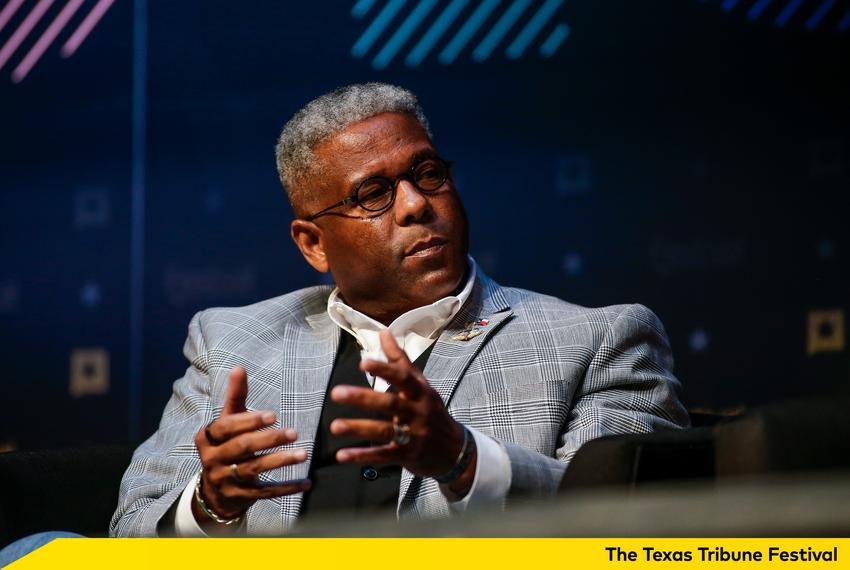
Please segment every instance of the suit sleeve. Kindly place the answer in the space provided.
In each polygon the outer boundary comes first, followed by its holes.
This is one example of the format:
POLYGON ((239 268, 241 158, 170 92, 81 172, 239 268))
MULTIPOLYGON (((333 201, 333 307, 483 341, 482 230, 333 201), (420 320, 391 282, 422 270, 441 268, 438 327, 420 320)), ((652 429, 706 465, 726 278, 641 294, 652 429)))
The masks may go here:
POLYGON ((539 497, 554 494, 568 464, 583 443, 599 437, 630 433, 644 433, 689 427, 689 416, 678 398, 682 386, 672 373, 673 362, 670 347, 661 322, 652 311, 641 305, 625 305, 609 322, 609 326, 574 395, 570 413, 560 436, 554 459, 513 443, 502 442, 511 461, 511 485, 508 497, 539 497))
POLYGON ((121 482, 118 506, 110 523, 110 537, 124 537, 157 536, 157 528, 160 521, 180 496, 187 484, 202 466, 194 444, 194 434, 212 419, 209 378, 207 371, 206 348, 201 328, 202 311, 192 318, 183 351, 190 364, 184 376, 174 383, 172 395, 165 408, 158 430, 136 450, 121 482))

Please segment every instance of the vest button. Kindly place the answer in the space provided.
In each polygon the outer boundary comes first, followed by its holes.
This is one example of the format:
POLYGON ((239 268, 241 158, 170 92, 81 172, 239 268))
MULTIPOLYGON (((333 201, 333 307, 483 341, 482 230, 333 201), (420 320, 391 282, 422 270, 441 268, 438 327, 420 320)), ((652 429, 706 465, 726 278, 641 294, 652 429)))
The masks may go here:
POLYGON ((379 475, 378 471, 374 468, 370 466, 362 467, 361 474, 363 478, 369 481, 374 481, 378 479, 379 475))

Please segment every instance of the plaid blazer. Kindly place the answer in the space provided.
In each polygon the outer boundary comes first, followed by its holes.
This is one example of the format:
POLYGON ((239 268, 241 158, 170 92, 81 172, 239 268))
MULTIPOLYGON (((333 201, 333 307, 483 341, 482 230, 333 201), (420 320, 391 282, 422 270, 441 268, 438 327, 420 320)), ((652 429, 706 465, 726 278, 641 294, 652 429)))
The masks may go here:
MULTIPOLYGON (((512 480, 508 498, 554 494, 567 464, 585 441, 607 435, 686 427, 689 418, 678 397, 680 385, 672 373, 672 356, 662 324, 650 310, 638 304, 589 309, 525 290, 501 287, 479 271, 472 295, 437 340, 423 372, 457 420, 499 440, 510 458, 512 480), (489 319, 479 335, 466 340, 454 340, 472 320, 489 319)), ((298 431, 298 441, 280 448, 304 448, 308 453, 307 463, 279 468, 262 476, 270 481, 305 478, 327 388, 342 332, 327 316, 326 305, 331 286, 307 288, 245 307, 208 309, 193 316, 183 352, 191 363, 184 376, 175 382, 158 430, 137 449, 121 483, 119 504, 109 527, 112 536, 156 536, 158 523, 201 467, 193 441, 196 432, 220 414, 230 371, 235 366, 245 367, 249 377, 248 410, 274 410, 279 418, 273 428, 291 427, 298 431)), ((435 481, 402 471, 397 512, 399 517, 449 517, 448 504, 435 481)), ((298 518, 302 494, 257 501, 246 513, 248 535, 283 534, 298 518)))

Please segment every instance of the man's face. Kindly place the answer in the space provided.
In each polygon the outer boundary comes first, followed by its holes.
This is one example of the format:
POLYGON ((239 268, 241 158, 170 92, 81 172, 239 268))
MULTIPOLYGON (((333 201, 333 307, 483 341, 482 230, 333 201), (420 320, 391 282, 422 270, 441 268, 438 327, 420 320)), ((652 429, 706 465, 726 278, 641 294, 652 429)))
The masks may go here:
MULTIPOLYGON (((313 221, 316 227, 314 255, 307 255, 295 228, 311 223, 297 220, 293 224, 293 236, 310 263, 318 269, 323 270, 315 255, 323 256, 343 296, 348 303, 376 319, 387 322, 407 310, 431 303, 456 291, 464 278, 467 264, 468 239, 465 213, 450 177, 437 191, 422 193, 407 178, 397 183, 395 201, 389 209, 377 215, 366 211, 354 204, 339 207, 313 221)), ((318 185, 326 190, 314 192, 306 207, 311 211, 318 211, 351 195, 361 181, 374 176, 394 177, 408 171, 421 157, 438 156, 427 134, 415 118, 404 113, 385 113, 355 124, 320 144, 314 151, 325 166, 326 177, 318 185)))

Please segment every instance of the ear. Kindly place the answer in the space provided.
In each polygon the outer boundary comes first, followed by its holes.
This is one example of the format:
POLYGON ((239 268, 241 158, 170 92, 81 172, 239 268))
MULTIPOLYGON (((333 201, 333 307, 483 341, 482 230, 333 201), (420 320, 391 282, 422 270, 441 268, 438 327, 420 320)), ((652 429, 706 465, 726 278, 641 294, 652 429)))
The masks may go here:
POLYGON ((325 253, 323 246, 322 231, 315 223, 297 219, 292 221, 291 226, 291 237, 307 262, 316 270, 322 273, 328 272, 329 268, 325 253))

